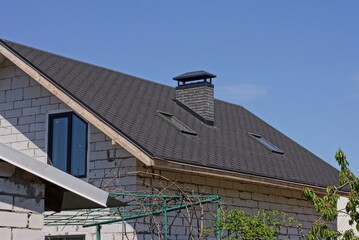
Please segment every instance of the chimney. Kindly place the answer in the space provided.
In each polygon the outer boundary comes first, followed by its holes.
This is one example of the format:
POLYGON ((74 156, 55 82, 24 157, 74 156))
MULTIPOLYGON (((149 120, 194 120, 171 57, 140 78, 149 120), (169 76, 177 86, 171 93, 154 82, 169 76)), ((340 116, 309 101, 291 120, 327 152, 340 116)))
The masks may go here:
POLYGON ((212 78, 216 78, 216 75, 209 73, 205 71, 196 71, 192 72, 188 72, 172 78, 177 81, 178 85, 176 88, 176 94, 175 101, 181 106, 190 112, 198 118, 205 123, 209 125, 214 125, 214 86, 212 83, 212 78))

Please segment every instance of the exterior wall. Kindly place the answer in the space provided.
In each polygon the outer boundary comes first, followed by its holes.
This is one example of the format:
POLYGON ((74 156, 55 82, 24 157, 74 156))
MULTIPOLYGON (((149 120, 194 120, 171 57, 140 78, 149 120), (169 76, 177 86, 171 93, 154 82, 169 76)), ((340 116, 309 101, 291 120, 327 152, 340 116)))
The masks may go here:
POLYGON ((347 197, 340 197, 337 204, 337 209, 340 211, 344 211, 344 212, 339 212, 338 219, 337 218, 338 231, 343 232, 347 230, 353 230, 355 235, 358 236, 359 236, 359 231, 356 229, 355 224, 355 222, 352 226, 350 225, 349 224, 350 217, 348 214, 344 213, 345 211, 346 204, 349 202, 347 201, 349 201, 347 197))
MULTIPOLYGON (((207 177, 199 175, 163 170, 158 170, 154 169, 152 172, 154 176, 159 175, 171 180, 171 182, 167 182, 154 177, 141 178, 138 182, 143 182, 143 189, 154 192, 152 188, 162 189, 161 194, 169 194, 178 193, 178 189, 173 183, 188 193, 214 194, 218 194, 223 200, 222 208, 226 210, 236 208, 238 208, 249 214, 253 214, 257 213, 259 209, 264 209, 268 211, 275 210, 282 211, 298 220, 302 225, 304 232, 308 232, 314 219, 318 217, 313 208, 306 200, 302 198, 301 191, 284 189, 275 187, 256 184, 245 183, 240 181, 227 180, 223 178, 207 177), (151 189, 145 186, 151 186, 151 189)), ((172 227, 173 229, 171 239, 188 239, 188 221, 186 218, 186 211, 182 214, 175 214, 176 218, 172 227)), ((282 230, 283 235, 290 236, 290 239, 299 239, 299 233, 296 227, 290 227, 282 230)), ((205 217, 214 221, 213 212, 216 210, 214 204, 206 204, 205 211, 206 212, 205 217)), ((332 222, 331 226, 336 229, 336 223, 332 222)), ((137 239, 142 239, 140 235, 137 239)), ((211 225, 208 221, 206 224, 211 225)), ((173 219, 174 215, 170 215, 173 219)))
POLYGON ((46 162, 45 145, 46 113, 51 110, 65 108, 64 104, 60 105, 60 101, 56 98, 50 95, 50 93, 40 86, 17 67, 13 65, 10 61, 6 60, 0 68, 0 142, 8 145, 36 159, 46 162))
POLYGON ((88 182, 98 187, 108 191, 126 192, 131 191, 135 191, 136 181, 135 174, 131 175, 127 173, 136 171, 136 159, 124 149, 118 145, 112 145, 112 140, 95 127, 91 127, 90 144, 90 160, 88 182))
POLYGON ((0 161, 0 236, 1 240, 21 240, 25 239, 30 240, 42 240, 43 217, 42 213, 44 210, 44 194, 45 190, 44 185, 35 177, 7 163, 0 161))

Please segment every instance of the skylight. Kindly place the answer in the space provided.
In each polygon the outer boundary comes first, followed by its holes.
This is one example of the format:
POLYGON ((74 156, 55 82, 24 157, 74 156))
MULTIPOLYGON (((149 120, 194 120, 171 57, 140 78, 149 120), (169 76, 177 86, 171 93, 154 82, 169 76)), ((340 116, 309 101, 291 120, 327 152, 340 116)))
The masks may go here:
POLYGON ((163 119, 171 124, 178 130, 182 133, 193 135, 197 136, 197 132, 196 132, 182 122, 171 114, 169 113, 164 112, 160 111, 157 111, 158 115, 163 119))
POLYGON ((266 139, 260 135, 259 134, 249 133, 249 135, 263 145, 269 150, 274 153, 283 154, 284 154, 284 152, 276 146, 274 145, 266 139))

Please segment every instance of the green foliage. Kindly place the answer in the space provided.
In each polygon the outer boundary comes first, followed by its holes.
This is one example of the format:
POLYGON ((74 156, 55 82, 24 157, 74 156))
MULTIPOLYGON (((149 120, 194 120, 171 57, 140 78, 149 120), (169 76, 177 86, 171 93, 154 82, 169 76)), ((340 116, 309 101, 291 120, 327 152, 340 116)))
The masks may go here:
POLYGON ((316 212, 319 213, 319 219, 315 220, 308 234, 304 236, 301 226, 295 219, 288 217, 285 213, 277 211, 268 212, 261 210, 256 214, 245 214, 242 210, 236 209, 221 214, 220 219, 219 229, 222 233, 222 239, 232 240, 236 239, 251 240, 257 239, 268 240, 273 240, 279 237, 283 240, 281 232, 284 228, 293 227, 297 227, 299 235, 309 240, 334 240, 338 239, 347 240, 359 240, 359 237, 355 236, 353 230, 348 230, 342 233, 329 227, 328 223, 336 220, 339 212, 344 212, 350 216, 349 224, 355 226, 359 231, 359 180, 349 168, 349 164, 343 151, 339 149, 335 154, 335 158, 340 167, 339 180, 339 187, 331 186, 327 187, 325 194, 319 197, 312 188, 305 188, 302 195, 313 205, 316 212), (345 209, 338 211, 337 204, 339 197, 338 192, 342 190, 348 192, 348 202, 345 209))
MULTIPOLYGON (((264 210, 260 210, 257 214, 246 214, 241 210, 235 209, 224 213, 221 215, 220 226, 219 226, 222 232, 222 239, 232 240, 236 239, 251 240, 255 239, 272 240, 277 239, 278 236, 281 235, 281 229, 285 227, 293 226, 293 224, 297 222, 294 218, 288 217, 285 213, 277 211, 268 212, 264 210)), ((298 229, 299 233, 301 230, 301 226, 297 224, 298 229)))
POLYGON ((332 221, 336 219, 338 215, 337 208, 337 202, 339 198, 339 196, 336 192, 335 187, 331 186, 327 188, 327 194, 322 197, 318 197, 313 190, 309 188, 305 188, 303 191, 303 195, 309 202, 313 204, 316 211, 321 214, 323 220, 330 221, 332 221))
POLYGON ((327 223, 330 221, 334 221, 338 216, 337 204, 339 197, 338 191, 343 190, 349 191, 348 197, 349 201, 346 206, 345 211, 350 217, 349 225, 354 225, 359 231, 359 214, 357 210, 359 206, 359 179, 353 174, 349 168, 349 164, 343 151, 339 149, 335 154, 335 158, 340 167, 339 180, 339 187, 331 186, 327 187, 325 196, 320 197, 316 195, 313 189, 309 188, 305 188, 303 191, 303 195, 314 207, 316 211, 320 216, 320 218, 314 222, 307 237, 308 240, 316 240, 325 239, 329 240, 340 239, 348 240, 359 239, 359 237, 354 236, 353 230, 349 230, 342 233, 330 228, 327 223))

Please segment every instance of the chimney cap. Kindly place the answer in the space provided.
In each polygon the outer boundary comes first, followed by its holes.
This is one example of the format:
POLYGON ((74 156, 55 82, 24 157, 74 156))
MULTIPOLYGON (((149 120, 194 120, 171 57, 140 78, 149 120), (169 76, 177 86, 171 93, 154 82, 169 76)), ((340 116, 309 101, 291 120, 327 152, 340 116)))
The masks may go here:
POLYGON ((209 79, 216 78, 216 75, 212 74, 202 70, 198 71, 194 71, 185 73, 175 77, 172 79, 178 81, 178 82, 182 82, 183 84, 190 81, 199 80, 204 80, 209 79))

